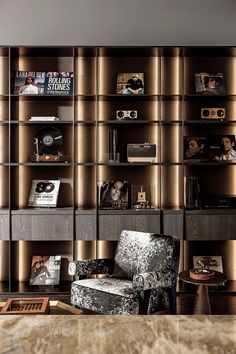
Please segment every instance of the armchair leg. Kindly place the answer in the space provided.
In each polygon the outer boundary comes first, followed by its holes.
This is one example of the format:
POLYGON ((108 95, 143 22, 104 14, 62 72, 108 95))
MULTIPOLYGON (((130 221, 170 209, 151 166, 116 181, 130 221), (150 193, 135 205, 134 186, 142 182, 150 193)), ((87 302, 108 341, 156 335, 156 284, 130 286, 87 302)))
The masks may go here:
POLYGON ((172 314, 176 314, 176 290, 174 286, 173 288, 169 288, 168 291, 169 299, 170 309, 170 313, 172 314))
POLYGON ((142 315, 146 315, 148 311, 149 300, 150 298, 151 290, 148 290, 140 292, 140 299, 139 314, 142 315))

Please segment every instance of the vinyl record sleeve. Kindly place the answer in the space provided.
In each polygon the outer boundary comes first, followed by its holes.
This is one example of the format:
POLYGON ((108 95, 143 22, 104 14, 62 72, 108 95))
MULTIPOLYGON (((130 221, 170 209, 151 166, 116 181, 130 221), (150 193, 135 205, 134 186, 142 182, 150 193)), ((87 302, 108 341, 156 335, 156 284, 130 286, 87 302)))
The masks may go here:
POLYGON ((60 180, 33 180, 32 182, 30 194, 28 204, 28 206, 33 207, 56 207, 57 205, 58 196, 60 184, 60 180))
POLYGON ((61 256, 33 256, 32 258, 31 269, 30 281, 30 285, 58 285, 60 280, 60 278, 61 256))

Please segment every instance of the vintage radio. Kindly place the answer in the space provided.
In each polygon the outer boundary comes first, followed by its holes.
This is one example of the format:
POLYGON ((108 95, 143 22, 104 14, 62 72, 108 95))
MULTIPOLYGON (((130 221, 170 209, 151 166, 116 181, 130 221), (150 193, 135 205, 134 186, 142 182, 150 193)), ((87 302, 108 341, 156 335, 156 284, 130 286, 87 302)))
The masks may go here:
POLYGON ((204 119, 225 119, 225 108, 202 108, 201 111, 201 118, 204 119))
POLYGON ((142 144, 128 144, 127 147, 127 161, 132 163, 133 162, 148 162, 152 163, 156 162, 157 159, 156 144, 153 144, 146 143, 142 144))
POLYGON ((130 119, 137 119, 137 110, 119 110, 117 111, 116 112, 116 118, 117 120, 130 119))

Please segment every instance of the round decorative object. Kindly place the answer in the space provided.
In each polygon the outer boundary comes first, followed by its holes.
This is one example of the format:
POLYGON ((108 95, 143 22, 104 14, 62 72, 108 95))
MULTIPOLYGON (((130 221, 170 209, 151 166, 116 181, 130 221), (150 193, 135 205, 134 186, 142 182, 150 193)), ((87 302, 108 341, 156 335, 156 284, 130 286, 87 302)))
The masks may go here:
POLYGON ((50 182, 47 182, 44 190, 46 193, 49 193, 53 191, 54 189, 54 184, 50 182))
POLYGON ((54 127, 45 127, 41 129, 40 129, 35 136, 35 139, 38 143, 39 154, 52 154, 58 152, 58 150, 62 147, 63 141, 62 132, 61 134, 60 130, 54 127))
POLYGON ((201 280, 202 281, 207 280, 205 281, 212 279, 214 276, 215 272, 211 270, 203 269, 196 269, 198 268, 189 270, 189 274, 190 278, 197 280, 201 280))

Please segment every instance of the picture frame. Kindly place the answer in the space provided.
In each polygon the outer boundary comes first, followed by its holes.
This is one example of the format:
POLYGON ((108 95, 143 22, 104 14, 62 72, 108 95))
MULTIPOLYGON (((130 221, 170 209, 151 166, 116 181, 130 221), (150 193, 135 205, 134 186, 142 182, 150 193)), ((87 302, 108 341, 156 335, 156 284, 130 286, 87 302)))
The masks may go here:
POLYGON ((223 268, 222 257, 220 256, 193 256, 193 265, 194 269, 200 268, 217 271, 223 273, 223 268))
POLYGON ((122 181, 118 180, 114 181, 113 180, 109 180, 103 182, 100 189, 100 209, 117 210, 124 209, 128 209, 129 205, 128 206, 129 198, 129 185, 127 181, 122 181))
POLYGON ((187 160, 205 160, 209 159, 209 155, 208 138, 206 137, 186 136, 184 136, 184 159, 187 160))
POLYGON ((144 73, 118 73, 117 76, 116 94, 133 95, 139 95, 144 94, 144 73))
POLYGON ((224 78, 223 73, 205 73, 199 72, 201 73, 195 73, 195 85, 196 93, 207 94, 213 94, 211 95, 219 94, 223 94, 225 93, 225 89, 224 78))
POLYGON ((235 135, 231 135, 228 134, 224 135, 211 135, 208 137, 209 147, 209 155, 211 160, 218 161, 231 161, 235 160, 236 162, 236 149, 235 151, 236 146, 236 142, 235 135))

